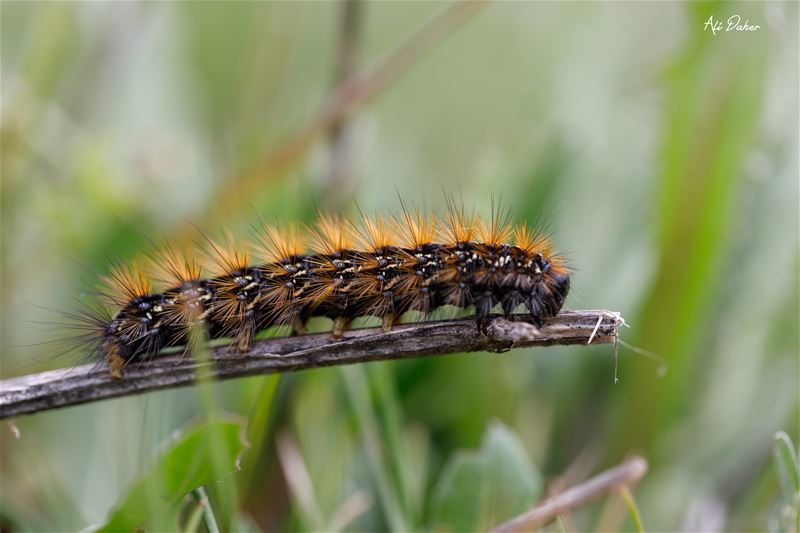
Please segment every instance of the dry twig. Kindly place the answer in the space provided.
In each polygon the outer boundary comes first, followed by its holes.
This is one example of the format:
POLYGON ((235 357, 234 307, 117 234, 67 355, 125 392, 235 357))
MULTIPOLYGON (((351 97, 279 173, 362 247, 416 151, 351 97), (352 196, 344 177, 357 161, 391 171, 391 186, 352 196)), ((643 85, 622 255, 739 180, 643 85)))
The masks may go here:
POLYGON ((493 533, 507 533, 534 530, 543 526, 560 516, 568 513, 584 505, 589 502, 613 491, 627 488, 636 484, 646 474, 648 466, 646 460, 640 457, 636 456, 588 480, 546 499, 528 511, 509 520, 499 525, 493 529, 493 533))
MULTIPOLYGON (((325 178, 325 188, 323 196, 326 206, 335 210, 339 209, 344 199, 352 196, 351 183, 347 183, 351 172, 350 163, 352 134, 350 120, 354 114, 335 116, 330 122, 328 143, 329 158, 325 178)), ((357 68, 366 5, 364 0, 342 0, 340 4, 341 8, 341 28, 338 47, 338 54, 335 75, 334 95, 340 86, 357 75, 357 68)))
MULTIPOLYGON (((248 198, 267 181, 285 171, 305 154, 319 136, 331 131, 331 127, 367 104, 389 87, 423 56, 486 5, 486 0, 463 0, 450 3, 412 32, 408 37, 376 62, 372 67, 354 73, 354 59, 346 59, 347 78, 342 80, 310 122, 284 141, 273 151, 267 153, 264 158, 236 179, 237 185, 220 192, 218 202, 224 211, 240 210, 242 198, 248 198)), ((344 24, 353 24, 352 19, 344 24)), ((357 10, 357 6, 350 7, 357 10)))
POLYGON ((341 341, 332 341, 328 333, 258 340, 247 354, 232 353, 229 347, 220 347, 213 350, 207 360, 202 361, 178 355, 157 357, 147 362, 128 366, 122 379, 113 379, 104 364, 91 364, 69 369, 51 371, 0 381, 0 419, 99 400, 136 394, 152 390, 190 385, 202 377, 222 379, 382 360, 402 359, 462 352, 489 351, 501 352, 516 347, 585 344, 596 329, 592 344, 615 342, 620 321, 615 315, 604 311, 576 311, 563 313, 546 321, 543 328, 532 327, 522 316, 515 323, 496 317, 487 326, 487 334, 479 333, 473 318, 400 325, 388 333, 375 328, 350 331, 341 341))

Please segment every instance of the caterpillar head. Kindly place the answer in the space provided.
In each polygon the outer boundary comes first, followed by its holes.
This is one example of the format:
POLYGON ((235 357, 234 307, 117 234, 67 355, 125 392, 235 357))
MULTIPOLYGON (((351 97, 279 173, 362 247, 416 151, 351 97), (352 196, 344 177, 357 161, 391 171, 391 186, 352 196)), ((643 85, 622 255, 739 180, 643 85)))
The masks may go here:
POLYGON ((535 253, 528 273, 532 287, 529 297, 525 303, 531 314, 536 318, 555 316, 561 309, 568 293, 570 285, 569 271, 559 256, 548 257, 541 253, 535 253))

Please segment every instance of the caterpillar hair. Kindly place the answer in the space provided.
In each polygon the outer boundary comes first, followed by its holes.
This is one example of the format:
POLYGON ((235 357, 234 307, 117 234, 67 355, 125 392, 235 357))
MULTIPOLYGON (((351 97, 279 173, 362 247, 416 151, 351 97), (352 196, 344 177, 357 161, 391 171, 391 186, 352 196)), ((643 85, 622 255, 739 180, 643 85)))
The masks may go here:
POLYGON ((278 228, 262 223, 257 227, 255 243, 242 247, 230 236, 219 242, 207 238, 201 254, 184 254, 169 245, 152 255, 144 265, 115 265, 102 281, 102 302, 72 314, 83 348, 107 361, 113 376, 120 377, 126 365, 151 358, 167 347, 191 346, 191 332, 200 327, 208 339, 232 338, 231 348, 245 353, 260 330, 284 325, 294 333, 302 333, 310 317, 332 318, 332 338, 339 339, 356 317, 376 317, 388 331, 405 312, 416 311, 424 317, 445 306, 474 311, 479 329, 485 327, 487 317, 498 304, 506 317, 523 308, 538 323, 559 313, 570 287, 570 270, 563 256, 555 252, 549 235, 524 224, 513 226, 507 211, 497 211, 487 220, 472 215, 450 202, 442 217, 403 208, 401 216, 362 216, 358 224, 337 216, 321 215, 315 226, 278 228))

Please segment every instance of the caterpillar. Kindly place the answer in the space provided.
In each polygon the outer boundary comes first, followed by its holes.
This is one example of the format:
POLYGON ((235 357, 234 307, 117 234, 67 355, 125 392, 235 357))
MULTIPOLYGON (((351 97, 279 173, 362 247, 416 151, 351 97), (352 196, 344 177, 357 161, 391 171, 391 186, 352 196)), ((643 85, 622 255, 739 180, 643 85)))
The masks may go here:
POLYGON ((114 264, 98 290, 103 300, 74 314, 82 343, 91 345, 90 352, 107 361, 112 375, 121 378, 124 366, 153 357, 167 347, 190 347, 193 328, 201 328, 208 339, 232 338, 231 349, 246 353, 258 332, 277 326, 289 327, 293 334, 303 333, 308 319, 325 316, 333 321, 332 337, 339 340, 356 317, 377 317, 387 332, 405 312, 416 311, 424 317, 447 305, 462 310, 473 309, 479 329, 498 304, 507 317, 523 306, 537 324, 559 313, 570 287, 570 270, 564 257, 554 251, 549 235, 526 224, 512 225, 509 217, 494 212, 488 221, 450 203, 442 216, 428 216, 420 210, 402 209, 401 216, 362 216, 359 224, 340 217, 321 214, 315 226, 276 228, 263 222, 256 228, 254 243, 242 248, 229 236, 221 243, 208 238, 201 255, 182 253, 168 245, 151 255, 148 266, 114 264))

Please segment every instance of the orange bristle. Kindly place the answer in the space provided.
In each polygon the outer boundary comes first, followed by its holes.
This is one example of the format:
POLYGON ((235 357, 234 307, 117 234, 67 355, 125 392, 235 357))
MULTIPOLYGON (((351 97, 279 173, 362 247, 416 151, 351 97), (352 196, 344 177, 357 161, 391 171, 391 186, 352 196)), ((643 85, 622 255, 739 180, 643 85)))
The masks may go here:
POLYGON ((470 242, 474 240, 476 225, 476 218, 474 214, 468 213, 463 205, 456 205, 452 199, 448 199, 446 211, 443 217, 437 217, 436 222, 439 235, 445 242, 462 243, 470 242))
POLYGON ((299 225, 290 225, 283 229, 262 225, 259 238, 261 251, 267 262, 260 267, 265 274, 258 303, 259 308, 265 309, 265 320, 272 325, 295 325, 298 321, 298 314, 306 303, 303 288, 297 283, 304 277, 305 237, 299 225))
POLYGON ((548 256, 552 254, 552 247, 550 238, 547 234, 539 230, 531 228, 524 222, 514 228, 514 243, 527 254, 538 253, 548 256))
POLYGON ((387 219, 380 215, 375 215, 374 217, 362 216, 362 228, 355 228, 359 248, 366 251, 375 252, 382 250, 392 245, 396 239, 393 233, 391 224, 387 219))
POLYGON ((103 277, 104 287, 102 293, 106 300, 113 306, 123 306, 128 302, 135 299, 152 293, 153 289, 151 281, 145 274, 145 269, 134 263, 130 265, 114 265, 110 270, 108 275, 103 277))
POLYGON ((403 205, 403 214, 402 219, 393 218, 394 233, 402 239, 401 245, 406 248, 413 250, 419 249, 435 241, 437 234, 437 230, 435 222, 425 216, 418 208, 410 213, 403 205))
POLYGON ((568 274, 573 272, 569 265, 566 257, 561 254, 550 254, 549 258, 552 270, 561 274, 568 274))
POLYGON ((513 228, 511 222, 511 213, 506 209, 495 205, 493 200, 491 217, 488 223, 480 218, 477 219, 477 232, 482 243, 494 248, 499 245, 508 243, 513 233, 513 228))
POLYGON ((305 250, 305 238, 299 226, 295 225, 290 225, 281 229, 271 226, 262 225, 259 232, 258 239, 258 244, 260 255, 269 262, 281 263, 292 260, 298 256, 302 255, 305 250))
POLYGON ((247 268, 251 263, 250 246, 244 246, 231 235, 227 233, 222 244, 207 238, 210 249, 205 250, 205 254, 210 261, 209 269, 217 276, 239 272, 247 268))
POLYGON ((155 279, 167 286, 178 286, 188 281, 196 281, 201 279, 203 275, 203 268, 198 263, 195 258, 186 252, 179 252, 172 246, 168 244, 164 248, 153 257, 154 273, 155 279))
POLYGON ((240 351, 247 351, 257 328, 254 311, 257 285, 250 271, 251 267, 250 252, 238 245, 231 235, 226 235, 223 246, 207 238, 211 249, 208 253, 215 269, 215 277, 212 282, 217 298, 209 307, 209 312, 215 321, 219 323, 222 335, 234 337, 234 346, 240 351))
POLYGON ((309 242, 310 249, 319 254, 323 254, 329 256, 334 256, 341 255, 344 251, 353 249, 354 242, 352 231, 352 226, 343 219, 339 217, 325 215, 321 215, 315 227, 308 229, 310 235, 309 242))
POLYGON ((179 252, 168 243, 164 249, 154 257, 154 264, 156 271, 156 277, 169 288, 165 291, 164 314, 164 322, 166 326, 175 328, 171 338, 171 343, 177 343, 187 337, 190 327, 203 321, 207 312, 206 305, 208 294, 202 284, 203 270, 196 260, 186 252, 179 252))

